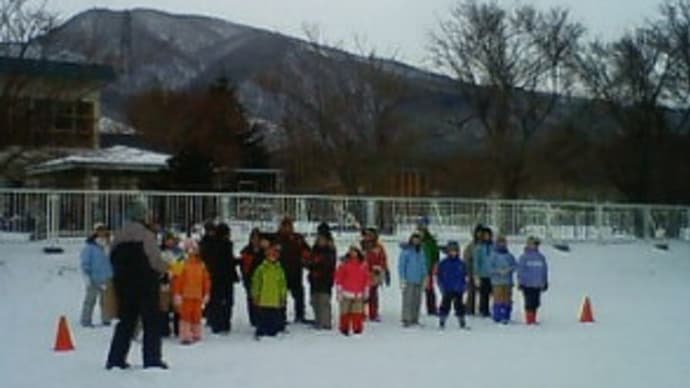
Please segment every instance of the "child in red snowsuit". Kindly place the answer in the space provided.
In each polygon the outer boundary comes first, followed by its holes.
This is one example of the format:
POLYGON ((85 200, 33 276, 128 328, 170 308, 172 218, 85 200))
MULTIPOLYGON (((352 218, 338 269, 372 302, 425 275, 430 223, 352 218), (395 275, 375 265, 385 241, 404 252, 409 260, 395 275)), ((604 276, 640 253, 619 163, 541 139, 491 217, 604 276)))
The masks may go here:
POLYGON ((387 262, 387 257, 385 249, 378 239, 378 231, 374 228, 367 228, 362 233, 363 238, 361 244, 364 252, 365 260, 370 272, 370 282, 368 306, 368 316, 371 321, 380 321, 379 310, 379 301, 378 290, 383 284, 390 286, 390 274, 387 262))
POLYGON ((207 270, 199 255, 199 249, 197 243, 190 239, 185 242, 185 250, 188 256, 181 271, 180 275, 175 278, 174 285, 174 304, 179 313, 180 317, 179 337, 182 344, 190 344, 200 340, 202 336, 202 327, 201 323, 203 307, 208 303, 211 285, 209 275, 207 270))
POLYGON ((349 335, 351 328, 355 335, 360 334, 364 331, 364 306, 365 302, 368 298, 369 288, 369 271, 364 261, 364 257, 362 253, 357 247, 353 246, 349 251, 344 262, 338 268, 335 275, 335 281, 340 309, 340 330, 343 335, 349 335))

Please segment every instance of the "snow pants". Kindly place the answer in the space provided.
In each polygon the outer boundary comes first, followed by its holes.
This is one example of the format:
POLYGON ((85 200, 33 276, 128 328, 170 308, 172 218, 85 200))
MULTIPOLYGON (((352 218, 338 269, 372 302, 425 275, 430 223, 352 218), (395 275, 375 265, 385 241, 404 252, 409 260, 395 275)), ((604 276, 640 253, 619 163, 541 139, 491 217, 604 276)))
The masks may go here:
POLYGON ((413 325, 419 323, 419 318, 421 305, 422 289, 422 285, 407 283, 402 292, 402 323, 405 325, 413 325))
POLYGON ((95 305, 97 301, 99 302, 101 318, 101 322, 104 324, 109 324, 110 320, 104 304, 105 298, 105 285, 102 286, 91 283, 89 283, 86 287, 85 297, 82 305, 81 316, 81 326, 92 326, 92 318, 95 305))
POLYGON ((486 317, 490 316, 489 308, 489 304, 490 298, 492 292, 492 288, 491 279, 482 277, 480 278, 479 295, 479 312, 481 316, 486 317))
POLYGON ((312 292, 310 298, 315 317, 315 325, 317 328, 329 330, 332 328, 332 312, 331 301, 332 297, 330 293, 320 292, 312 292))
POLYGON ((266 336, 276 336, 277 334, 285 329, 285 322, 282 308, 262 307, 256 307, 256 314, 257 324, 255 334, 257 337, 266 336))
POLYGON ((528 287, 523 287, 522 289, 524 300, 524 307, 526 311, 530 312, 534 312, 540 307, 541 303, 540 302, 542 289, 538 288, 528 287))

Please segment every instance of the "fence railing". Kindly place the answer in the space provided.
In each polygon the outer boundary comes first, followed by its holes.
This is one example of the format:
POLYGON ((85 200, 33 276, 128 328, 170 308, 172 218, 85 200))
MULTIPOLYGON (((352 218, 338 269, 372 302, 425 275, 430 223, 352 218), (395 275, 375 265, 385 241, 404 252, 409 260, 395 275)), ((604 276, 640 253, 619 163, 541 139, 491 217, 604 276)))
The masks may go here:
POLYGON ((421 216, 429 217, 433 231, 443 237, 466 238, 477 223, 489 225, 501 233, 512 236, 538 235, 548 240, 561 241, 614 241, 652 238, 690 240, 690 206, 638 205, 628 204, 515 200, 432 198, 359 197, 238 193, 192 193, 113 191, 4 190, 0 191, 0 242, 23 241, 86 236, 96 222, 103 222, 115 229, 124 222, 127 205, 134 199, 143 199, 150 207, 152 220, 164 227, 184 231, 209 219, 229 221, 236 237, 247 233, 252 226, 274 231, 281 217, 290 216, 296 221, 297 229, 306 233, 313 232, 317 223, 325 221, 331 224, 337 233, 353 232, 363 226, 375 226, 388 235, 403 236, 412 231, 421 216))

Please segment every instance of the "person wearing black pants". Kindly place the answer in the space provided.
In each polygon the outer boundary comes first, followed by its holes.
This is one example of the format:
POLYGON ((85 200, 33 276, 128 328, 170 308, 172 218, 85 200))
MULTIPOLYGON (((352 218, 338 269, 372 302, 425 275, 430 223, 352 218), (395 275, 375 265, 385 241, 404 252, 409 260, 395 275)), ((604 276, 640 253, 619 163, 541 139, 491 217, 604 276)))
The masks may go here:
POLYGON ((483 317, 490 317, 490 299, 492 292, 492 286, 491 279, 482 277, 479 284, 479 314, 483 317))
POLYGON ((228 334, 231 330, 232 311, 234 304, 234 283, 239 282, 239 277, 236 271, 236 262, 233 251, 233 244, 230 240, 230 229, 227 224, 221 223, 216 228, 216 238, 210 241, 204 250, 206 256, 207 268, 210 274, 211 280, 211 290, 209 303, 207 310, 209 324, 213 333, 220 334, 228 334))
POLYGON ((106 364, 106 369, 120 368, 125 369, 130 367, 126 360, 137 323, 140 319, 143 325, 143 368, 169 368, 162 360, 162 355, 160 331, 161 329, 159 305, 160 279, 167 270, 167 264, 161 258, 161 254, 156 242, 155 234, 144 224, 148 211, 144 202, 135 202, 129 205, 127 217, 131 221, 115 234, 111 256, 111 261, 113 268, 113 281, 118 301, 118 311, 119 321, 114 332, 106 364))
POLYGON ((467 274, 466 265, 460 258, 460 248, 457 241, 449 241, 446 247, 447 256, 439 263, 437 274, 439 287, 442 293, 442 298, 439 310, 439 315, 440 319, 439 323, 441 328, 445 328, 447 318, 452 307, 454 308, 460 327, 466 328, 465 315, 465 307, 463 301, 463 294, 465 290, 467 274))
POLYGON ((303 236, 294 232, 293 222, 290 218, 286 218, 281 222, 277 237, 277 243, 280 247, 280 262, 285 272, 288 288, 291 296, 294 302, 295 322, 302 323, 309 323, 305 317, 305 295, 303 281, 304 263, 310 254, 310 250, 303 236))

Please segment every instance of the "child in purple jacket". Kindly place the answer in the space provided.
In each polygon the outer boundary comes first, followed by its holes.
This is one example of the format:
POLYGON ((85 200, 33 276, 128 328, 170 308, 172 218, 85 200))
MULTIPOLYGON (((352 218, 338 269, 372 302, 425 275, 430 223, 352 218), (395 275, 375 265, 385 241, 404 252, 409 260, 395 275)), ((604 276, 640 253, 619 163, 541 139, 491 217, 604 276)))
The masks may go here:
POLYGON ((537 311, 540 306, 541 293, 548 289, 548 267, 545 258, 539 251, 540 240, 535 237, 529 237, 523 255, 520 257, 517 271, 519 288, 523 292, 525 305, 525 313, 526 323, 529 325, 537 324, 537 311))

